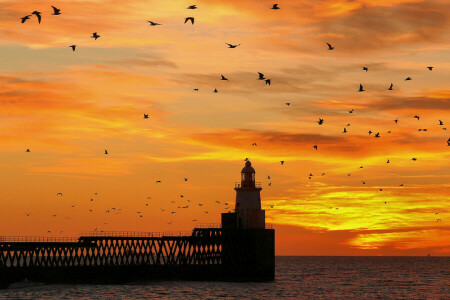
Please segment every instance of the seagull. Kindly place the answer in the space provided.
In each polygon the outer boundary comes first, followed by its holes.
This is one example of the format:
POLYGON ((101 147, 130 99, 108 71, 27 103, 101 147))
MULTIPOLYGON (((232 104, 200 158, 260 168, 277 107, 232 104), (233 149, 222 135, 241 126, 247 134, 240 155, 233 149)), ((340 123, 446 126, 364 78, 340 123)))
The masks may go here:
POLYGON ((57 8, 53 6, 50 6, 53 8, 54 12, 52 15, 60 15, 61 13, 60 14, 60 9, 57 8))
POLYGON ((387 163, 391 163, 390 162, 389 158, 386 163, 389 164, 387 163))
POLYGON ((380 133, 378 132, 377 132, 374 137, 377 138, 381 137, 380 136, 380 133))
POLYGON ((271 177, 269 175, 267 179, 269 179, 270 181, 271 177))
POLYGON ((387 89, 389 90, 393 90, 393 83, 391 83, 389 88, 387 89))
POLYGON ((31 152, 30 149, 26 149, 26 152, 31 152))
POLYGON ((362 70, 367 72, 368 70, 368 68, 367 67, 363 67, 362 70))
POLYGON ((411 77, 407 77, 405 80, 405 81, 409 81, 413 79, 411 77))
POLYGON ((184 178, 184 181, 188 181, 188 178, 184 178))
POLYGON ((156 183, 161 183, 161 181, 159 180, 157 180, 156 183))
POLYGON ((257 146, 257 143, 253 143, 252 146, 257 146))
POLYGON ((432 71, 433 69, 433 67, 431 66, 429 66, 426 68, 430 70, 428 71, 432 71))
POLYGON ((92 36, 90 37, 93 38, 96 40, 101 36, 96 33, 98 32, 94 32, 92 36))
POLYGON ((319 117, 319 121, 317 122, 320 126, 321 125, 324 123, 324 120, 320 118, 319 117))
POLYGON ((352 110, 348 111, 350 114, 354 112, 354 109, 350 109, 352 110))
POLYGON ((147 22, 148 22, 150 26, 155 26, 162 25, 162 24, 147 20, 147 22))
POLYGON ((107 155, 108 153, 108 151, 106 149, 104 154, 107 155))
POLYGON ((447 141, 447 146, 450 146, 450 137, 447 141))
POLYGON ((32 14, 36 15, 36 16, 40 25, 41 22, 41 12, 35 11, 33 11, 32 14))
POLYGON ((368 133, 370 135, 373 133, 370 129, 368 133))
POLYGON ((416 161, 418 159, 416 158, 412 158, 413 161, 416 161))
POLYGON ((199 91, 199 89, 197 88, 192 89, 195 91, 199 91))
POLYGON ((228 80, 225 76, 221 74, 221 80, 223 80, 227 81, 228 80))
POLYGON ((144 119, 148 119, 149 117, 149 115, 148 114, 144 114, 144 119))
POLYGON ((185 25, 188 21, 191 21, 192 26, 194 23, 194 19, 195 21, 194 17, 188 17, 186 18, 185 19, 185 23, 184 21, 185 25))
POLYGON ((215 93, 218 93, 218 90, 216 89, 215 88, 213 92, 215 93))
POLYGON ((439 125, 442 125, 440 126, 444 125, 443 122, 444 121, 439 120, 439 125))
POLYGON ((271 186, 271 182, 270 183, 269 181, 268 186, 271 186))
POLYGON ((334 48, 331 44, 327 43, 326 43, 328 46, 328 50, 334 50, 334 48))
POLYGON ((235 48, 241 45, 239 44, 234 45, 232 44, 226 43, 228 46, 228 48, 235 48))
POLYGON ((280 161, 281 165, 283 165, 285 161, 280 161))
POLYGON ((363 87, 361 83, 358 91, 358 92, 362 92, 366 90, 363 89, 363 87))
POLYGON ((19 19, 23 20, 21 22, 21 23, 25 23, 27 19, 28 20, 29 20, 31 15, 28 15, 19 19))
POLYGON ((419 121, 420 117, 417 115, 416 115, 412 118, 417 118, 419 121))
POLYGON ((344 128, 343 133, 347 133, 347 131, 345 127, 344 128))
POLYGON ((398 123, 398 119, 396 119, 393 121, 397 124, 398 123))
POLYGON ((76 48, 76 45, 72 45, 68 47, 71 47, 74 52, 76 48))
POLYGON ((290 103, 284 103, 288 106, 290 106, 290 103))
POLYGON ((278 4, 273 4, 273 7, 270 9, 276 10, 280 9, 278 6, 278 4))
POLYGON ((197 6, 195 5, 191 5, 186 8, 188 9, 197 9, 197 6))
POLYGON ((271 79, 266 79, 265 81, 266 85, 269 85, 270 87, 271 83, 271 79))
POLYGON ((258 80, 265 80, 264 75, 263 73, 258 72, 259 77, 258 80))
POLYGON ((316 145, 315 145, 312 147, 316 150, 318 150, 318 146, 316 145))
POLYGON ((56 196, 60 195, 61 197, 62 195, 62 193, 57 193, 56 196))

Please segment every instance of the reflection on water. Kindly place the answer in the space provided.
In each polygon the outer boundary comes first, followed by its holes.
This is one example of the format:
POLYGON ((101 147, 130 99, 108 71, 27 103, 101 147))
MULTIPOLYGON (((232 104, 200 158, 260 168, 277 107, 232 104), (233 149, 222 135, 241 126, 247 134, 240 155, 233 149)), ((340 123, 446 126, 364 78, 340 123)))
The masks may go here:
POLYGON ((282 297, 295 298, 310 298, 347 299, 351 298, 408 299, 450 299, 450 257, 276 257, 276 280, 272 282, 254 283, 212 282, 151 282, 122 285, 40 285, 25 282, 12 285, 9 289, 0 291, 0 299, 150 299, 161 298, 178 299, 185 298, 190 299, 245 298, 265 298, 274 299, 282 297))

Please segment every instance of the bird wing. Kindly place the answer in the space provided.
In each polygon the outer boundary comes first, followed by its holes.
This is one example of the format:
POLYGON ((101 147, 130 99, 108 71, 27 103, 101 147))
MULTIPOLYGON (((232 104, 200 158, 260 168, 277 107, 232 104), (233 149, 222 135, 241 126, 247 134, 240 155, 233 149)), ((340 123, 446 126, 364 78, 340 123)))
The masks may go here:
POLYGON ((41 15, 40 14, 36 14, 36 15, 38 19, 39 24, 41 21, 41 15))

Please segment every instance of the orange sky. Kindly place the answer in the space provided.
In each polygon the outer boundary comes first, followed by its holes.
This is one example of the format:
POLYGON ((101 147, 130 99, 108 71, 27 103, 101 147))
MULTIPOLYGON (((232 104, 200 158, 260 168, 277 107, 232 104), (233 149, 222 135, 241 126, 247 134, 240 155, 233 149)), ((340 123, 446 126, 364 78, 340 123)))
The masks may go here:
POLYGON ((276 228, 276 255, 450 255, 450 147, 446 146, 450 135, 450 123, 449 2, 444 0, 423 1, 417 0, 391 1, 359 0, 335 1, 279 0, 280 11, 271 10, 272 1, 196 0, 198 10, 187 10, 188 1, 112 0, 60 0, 56 2, 4 0, 0 2, 0 235, 78 236, 82 231, 101 230, 159 231, 189 231, 198 223, 218 223, 227 203, 234 207, 234 182, 238 181, 244 158, 250 158, 263 185, 262 198, 268 221, 276 228), (35 10, 43 12, 42 24, 34 16, 22 25, 19 19, 35 10), (257 72, 263 72, 273 83, 269 86, 258 80, 257 72), (51 4, 61 9, 61 16, 52 16, 51 4), (184 17, 195 16, 195 25, 184 24, 184 17), (147 19, 164 25, 150 28, 147 19), (230 50, 225 43, 242 44, 230 50), (90 37, 94 31, 101 36, 97 41, 90 37), (364 85, 365 92, 357 93, 360 83, 364 85), (327 41, 336 48, 332 51, 327 50, 327 41), (220 81, 220 74, 225 75, 230 81, 220 81), (319 118, 324 118, 324 125, 316 124, 319 118), (386 90, 392 81, 395 90, 386 90), (380 132, 380 138, 367 134, 380 132), (68 47, 77 44, 75 53, 68 47))

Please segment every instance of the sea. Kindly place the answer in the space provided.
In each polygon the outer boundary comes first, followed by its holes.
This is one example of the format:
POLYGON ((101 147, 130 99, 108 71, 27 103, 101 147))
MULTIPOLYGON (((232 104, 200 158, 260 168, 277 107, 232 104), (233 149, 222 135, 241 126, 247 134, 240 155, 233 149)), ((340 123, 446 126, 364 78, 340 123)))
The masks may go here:
POLYGON ((295 257, 276 257, 276 280, 269 282, 236 282, 158 281, 120 285, 53 285, 25 282, 15 283, 5 290, 0 290, 0 299, 184 299, 326 299, 450 299, 450 257, 342 257, 299 256, 295 257))

